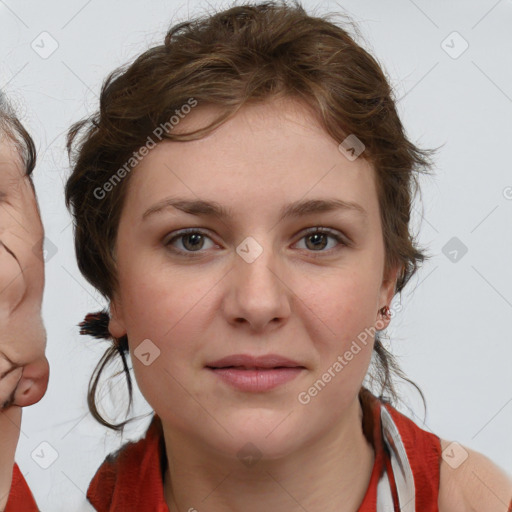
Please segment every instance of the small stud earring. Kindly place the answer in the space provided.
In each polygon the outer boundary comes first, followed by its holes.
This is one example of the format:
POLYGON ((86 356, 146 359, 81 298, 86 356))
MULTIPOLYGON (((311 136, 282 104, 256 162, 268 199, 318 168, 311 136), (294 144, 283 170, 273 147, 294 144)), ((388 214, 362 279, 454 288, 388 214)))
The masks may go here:
POLYGON ((386 317, 390 317, 391 313, 391 311, 390 309, 387 305, 383 307, 378 311, 380 312, 382 316, 386 317))

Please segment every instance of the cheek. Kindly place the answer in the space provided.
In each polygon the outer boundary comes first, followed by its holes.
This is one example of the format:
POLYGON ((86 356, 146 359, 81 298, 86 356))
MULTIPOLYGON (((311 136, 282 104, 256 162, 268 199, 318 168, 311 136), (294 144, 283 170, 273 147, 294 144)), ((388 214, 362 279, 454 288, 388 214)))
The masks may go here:
POLYGON ((121 294, 126 328, 134 341, 152 337, 160 342, 170 339, 175 338, 177 333, 183 330, 185 325, 190 326, 192 317, 203 307, 205 302, 210 300, 207 292, 215 284, 215 279, 199 276, 199 271, 193 272, 156 264, 152 262, 146 264, 143 259, 128 267, 120 278, 121 294))
POLYGON ((168 418, 172 414, 172 422, 177 427, 187 427, 186 418, 196 415, 197 411, 193 409, 194 400, 190 400, 190 372, 199 351, 193 341, 195 335, 192 330, 201 305, 198 301, 205 293, 199 294, 197 286, 191 287, 176 275, 172 275, 164 269, 144 265, 146 272, 131 267, 130 271, 131 279, 121 281, 121 298, 123 305, 123 313, 135 378, 142 394, 154 410, 162 417, 168 418), (170 403, 174 412, 169 411, 170 403))
POLYGON ((315 281, 309 280, 301 295, 303 298, 304 308, 310 311, 309 318, 321 325, 324 335, 320 337, 326 340, 330 339, 341 345, 348 342, 362 331, 374 325, 377 311, 376 305, 379 287, 373 270, 363 268, 349 271, 340 271, 315 281))
MULTIPOLYGON (((315 286, 311 281, 307 290, 300 314, 303 321, 307 321, 306 328, 318 355, 318 364, 312 376, 311 385, 320 378, 330 390, 322 393, 322 398, 317 402, 339 406, 345 401, 348 400, 357 392, 370 364, 373 348, 377 292, 376 279, 371 277, 371 271, 362 272, 339 273, 327 280, 317 281, 315 286)), ((322 388, 321 382, 317 388, 322 388)))
POLYGON ((208 342, 202 328, 208 313, 204 310, 212 300, 208 292, 215 284, 216 279, 198 277, 197 272, 172 269, 168 266, 145 262, 142 258, 137 260, 132 260, 129 265, 120 265, 120 291, 125 326, 128 337, 135 377, 142 393, 151 406, 158 412, 171 400, 173 404, 179 404, 178 410, 182 411, 190 407, 190 396, 185 390, 190 388, 190 368, 200 364, 200 357, 204 355, 199 346, 197 340, 208 342))
POLYGON ((25 282, 18 262, 13 255, 12 245, 5 239, 8 237, 3 237, 0 231, 0 288, 1 292, 0 313, 0 319, 2 323, 7 320, 10 314, 20 302, 25 292, 26 288, 25 282), (10 252, 6 249, 9 248, 10 252))

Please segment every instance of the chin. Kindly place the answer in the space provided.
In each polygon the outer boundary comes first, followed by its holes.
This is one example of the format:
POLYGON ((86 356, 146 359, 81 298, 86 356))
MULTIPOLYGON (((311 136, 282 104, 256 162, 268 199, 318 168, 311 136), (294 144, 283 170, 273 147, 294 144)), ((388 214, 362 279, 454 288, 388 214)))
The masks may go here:
POLYGON ((255 410, 253 414, 246 414, 244 418, 237 421, 225 422, 221 423, 228 433, 223 429, 217 429, 217 434, 213 439, 211 430, 207 431, 208 438, 204 440, 223 456, 234 457, 243 460, 246 456, 254 459, 271 460, 280 459, 294 452, 301 445, 304 430, 286 420, 287 413, 282 412, 270 414, 262 419, 260 411, 255 410))

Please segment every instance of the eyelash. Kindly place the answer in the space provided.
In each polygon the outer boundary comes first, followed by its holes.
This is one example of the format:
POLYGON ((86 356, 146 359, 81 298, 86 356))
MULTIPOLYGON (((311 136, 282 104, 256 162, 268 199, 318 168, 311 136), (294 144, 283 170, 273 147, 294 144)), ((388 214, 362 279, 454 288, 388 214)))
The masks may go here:
MULTIPOLYGON (((323 250, 319 251, 307 251, 311 252, 314 258, 322 257, 326 253, 339 250, 343 247, 347 247, 351 244, 337 232, 329 228, 319 227, 311 227, 313 228, 308 228, 300 238, 299 241, 308 236, 315 234, 323 234, 335 239, 342 247, 337 247, 327 251, 323 250), (313 254, 316 252, 321 254, 313 254)), ((198 234, 211 239, 211 237, 205 232, 197 228, 189 228, 177 232, 173 237, 166 241, 164 241, 164 246, 168 247, 173 253, 190 258, 195 258, 203 256, 203 251, 187 251, 179 250, 173 247, 172 248, 172 243, 177 240, 191 234, 198 234)))

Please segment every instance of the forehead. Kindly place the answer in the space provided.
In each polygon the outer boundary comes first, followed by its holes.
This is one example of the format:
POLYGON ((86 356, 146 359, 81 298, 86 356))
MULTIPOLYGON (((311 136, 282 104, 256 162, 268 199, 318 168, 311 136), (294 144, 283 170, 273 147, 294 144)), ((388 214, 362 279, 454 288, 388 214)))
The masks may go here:
MULTIPOLYGON (((355 201, 366 204, 367 209, 375 208, 377 199, 372 166, 362 157, 350 162, 339 150, 338 143, 322 127, 314 114, 304 104, 291 100, 282 100, 244 106, 229 120, 202 139, 184 142, 161 142, 134 169, 128 194, 132 200, 145 205, 172 193, 193 198, 212 199, 235 208, 239 205, 280 205, 288 197, 290 201, 309 196, 339 196, 348 201, 355 201)), ((172 129, 177 133, 187 132, 206 126, 220 114, 216 107, 198 105, 172 129)))

